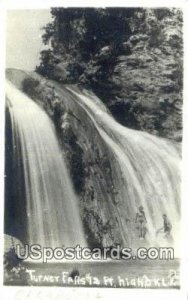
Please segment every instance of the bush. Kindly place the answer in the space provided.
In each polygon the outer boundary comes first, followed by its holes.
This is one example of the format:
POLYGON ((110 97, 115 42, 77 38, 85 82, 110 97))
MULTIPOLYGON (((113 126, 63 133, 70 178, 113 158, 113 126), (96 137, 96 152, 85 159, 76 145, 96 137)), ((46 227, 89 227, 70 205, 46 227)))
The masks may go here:
POLYGON ((26 94, 30 96, 31 98, 35 96, 35 90, 39 84, 39 81, 33 78, 26 78, 23 80, 22 87, 22 91, 26 94))

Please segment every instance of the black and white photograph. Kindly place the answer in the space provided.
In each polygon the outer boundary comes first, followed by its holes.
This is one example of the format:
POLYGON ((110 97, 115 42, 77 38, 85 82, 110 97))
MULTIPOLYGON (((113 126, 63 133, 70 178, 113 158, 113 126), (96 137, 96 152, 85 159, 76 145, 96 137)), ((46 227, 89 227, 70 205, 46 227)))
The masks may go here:
POLYGON ((4 238, 3 269, 5 286, 102 288, 115 289, 164 289, 179 290, 181 286, 181 237, 182 199, 181 195, 182 175, 181 168, 182 156, 184 51, 183 46, 183 27, 184 19, 182 7, 101 7, 52 7, 42 9, 9 9, 6 13, 6 40, 5 93, 4 190, 4 238))

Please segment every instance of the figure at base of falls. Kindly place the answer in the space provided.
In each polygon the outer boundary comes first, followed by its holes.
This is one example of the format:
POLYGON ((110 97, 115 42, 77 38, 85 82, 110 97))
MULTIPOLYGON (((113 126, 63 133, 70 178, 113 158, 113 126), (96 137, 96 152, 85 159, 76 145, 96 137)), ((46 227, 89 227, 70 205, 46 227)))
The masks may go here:
POLYGON ((166 214, 163 214, 163 227, 159 228, 156 233, 157 236, 160 232, 163 232, 164 234, 164 238, 167 239, 172 239, 171 233, 172 227, 172 225, 168 218, 166 214))
POLYGON ((145 239, 146 231, 147 231, 146 226, 147 221, 145 215, 144 209, 143 206, 140 206, 138 211, 136 215, 136 219, 135 222, 137 225, 138 233, 138 237, 141 239, 145 239))

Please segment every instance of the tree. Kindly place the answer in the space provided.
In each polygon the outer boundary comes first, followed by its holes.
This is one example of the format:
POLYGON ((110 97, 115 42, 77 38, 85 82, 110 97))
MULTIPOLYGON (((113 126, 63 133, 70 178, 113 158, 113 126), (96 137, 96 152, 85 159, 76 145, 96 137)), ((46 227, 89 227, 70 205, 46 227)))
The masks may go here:
MULTIPOLYGON (((117 50, 121 44, 127 40, 131 33, 128 20, 134 14, 134 10, 130 8, 123 9, 121 8, 52 8, 51 11, 53 21, 44 27, 45 32, 42 37, 45 45, 50 43, 50 49, 41 51, 40 64, 37 68, 37 71, 41 74, 48 77, 53 77, 55 68, 58 63, 66 61, 68 69, 72 71, 72 77, 70 77, 70 82, 79 82, 80 76, 87 73, 91 67, 92 63, 98 64, 97 56, 103 47, 108 45, 115 57, 117 50), (54 56, 58 57, 58 61, 54 59, 54 56)), ((109 58, 109 63, 112 61, 110 56, 109 58)))

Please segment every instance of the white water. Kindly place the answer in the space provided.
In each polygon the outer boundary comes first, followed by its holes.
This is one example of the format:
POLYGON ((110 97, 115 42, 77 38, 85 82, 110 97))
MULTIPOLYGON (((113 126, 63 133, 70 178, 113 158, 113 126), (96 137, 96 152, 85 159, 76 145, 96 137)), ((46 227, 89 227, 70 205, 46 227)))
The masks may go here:
POLYGON ((17 89, 10 82, 6 82, 6 89, 13 133, 14 159, 22 159, 24 170, 24 176, 26 192, 26 199, 22 199, 26 202, 26 208, 28 224, 27 241, 31 244, 38 244, 42 246, 58 247, 67 246, 86 245, 85 239, 79 213, 78 200, 73 190, 69 174, 66 167, 61 151, 59 147, 52 122, 45 112, 34 102, 28 97, 17 89), (18 144, 22 145, 20 154, 18 144))
POLYGON ((113 176, 118 178, 122 181, 118 191, 119 204, 116 209, 119 216, 119 222, 125 247, 129 244, 133 247, 138 247, 140 243, 143 245, 138 239, 134 223, 136 212, 141 204, 144 208, 147 220, 147 245, 160 246, 169 244, 162 235, 156 235, 156 230, 163 226, 163 221, 162 216, 165 212, 172 224, 172 235, 175 242, 174 247, 178 251, 179 236, 180 208, 180 184, 181 180, 180 171, 180 150, 178 145, 165 139, 159 138, 143 132, 129 129, 117 123, 102 105, 98 105, 98 100, 68 87, 69 91, 76 97, 78 102, 90 117, 96 129, 113 154, 114 160, 119 166, 114 170, 113 176), (126 223, 127 217, 132 221, 129 225, 126 223))

